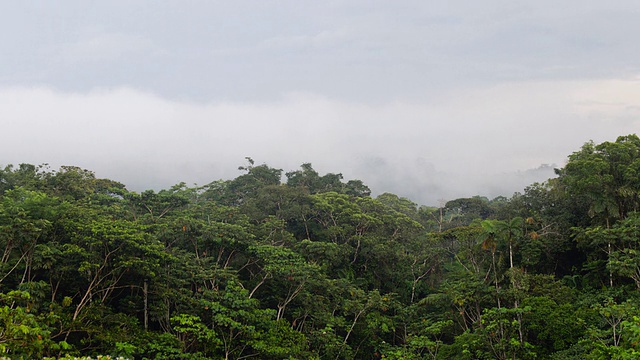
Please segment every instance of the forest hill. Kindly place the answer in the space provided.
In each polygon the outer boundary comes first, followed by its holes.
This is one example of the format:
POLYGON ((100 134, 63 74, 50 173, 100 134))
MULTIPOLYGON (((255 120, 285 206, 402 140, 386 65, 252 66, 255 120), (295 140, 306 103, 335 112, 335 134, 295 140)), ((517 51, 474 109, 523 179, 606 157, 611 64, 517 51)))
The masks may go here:
POLYGON ((567 165, 553 179, 528 186, 522 193, 491 199, 476 197, 451 200, 440 208, 418 206, 410 200, 386 193, 373 198, 362 180, 344 181, 340 174, 318 174, 308 163, 282 177, 282 170, 248 161, 237 178, 193 188, 181 183, 162 191, 132 192, 116 181, 96 178, 93 172, 72 166, 53 171, 44 166, 23 164, 0 169, 0 310, 0 351, 12 358, 38 358, 48 356, 109 354, 134 359, 419 359, 628 359, 640 356, 640 215, 640 139, 633 134, 600 144, 588 143, 568 157, 567 165))

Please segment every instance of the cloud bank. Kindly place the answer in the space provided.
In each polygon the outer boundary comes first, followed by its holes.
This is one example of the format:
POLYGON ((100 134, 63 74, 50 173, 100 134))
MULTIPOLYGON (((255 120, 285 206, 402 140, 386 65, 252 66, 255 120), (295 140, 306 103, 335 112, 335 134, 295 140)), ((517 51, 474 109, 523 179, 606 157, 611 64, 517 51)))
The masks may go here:
POLYGON ((123 182, 131 189, 164 188, 179 182, 203 184, 222 178, 229 179, 239 175, 237 169, 248 155, 258 162, 288 171, 310 161, 319 172, 340 172, 348 179, 362 179, 375 193, 392 192, 423 204, 437 204, 439 200, 475 195, 508 196, 535 181, 542 181, 553 176, 553 165, 562 166, 566 157, 590 139, 598 142, 635 132, 640 125, 640 80, 632 78, 623 80, 513 82, 495 86, 468 88, 415 101, 392 101, 376 105, 342 101, 311 93, 292 93, 272 101, 200 103, 168 99, 147 92, 125 87, 80 93, 61 92, 47 87, 5 87, 0 90, 0 125, 5 136, 0 144, 0 164, 48 163, 55 167, 62 165, 77 165, 93 170, 100 176, 123 182))

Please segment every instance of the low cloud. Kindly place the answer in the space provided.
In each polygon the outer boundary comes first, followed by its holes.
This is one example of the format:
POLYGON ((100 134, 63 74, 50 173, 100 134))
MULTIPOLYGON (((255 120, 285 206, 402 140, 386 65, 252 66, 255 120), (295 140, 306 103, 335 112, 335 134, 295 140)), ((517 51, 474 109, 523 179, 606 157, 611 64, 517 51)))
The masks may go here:
POLYGON ((165 188, 179 182, 204 184, 221 178, 229 179, 239 175, 237 168, 247 155, 257 161, 289 172, 310 161, 319 172, 342 172, 346 179, 362 179, 376 193, 393 192, 422 204, 437 204, 438 200, 477 195, 489 196, 510 195, 535 181, 542 181, 554 175, 550 163, 562 167, 566 157, 590 139, 600 142, 633 132, 639 128, 640 84, 636 79, 622 80, 567 82, 525 82, 446 93, 420 101, 396 101, 377 105, 343 102, 312 94, 292 93, 276 101, 199 103, 170 100, 130 88, 96 90, 86 93, 62 93, 49 88, 0 88, 0 124, 5 135, 0 146, 0 164, 48 163, 54 166, 75 165, 94 170, 98 176, 121 181, 134 190, 165 188))

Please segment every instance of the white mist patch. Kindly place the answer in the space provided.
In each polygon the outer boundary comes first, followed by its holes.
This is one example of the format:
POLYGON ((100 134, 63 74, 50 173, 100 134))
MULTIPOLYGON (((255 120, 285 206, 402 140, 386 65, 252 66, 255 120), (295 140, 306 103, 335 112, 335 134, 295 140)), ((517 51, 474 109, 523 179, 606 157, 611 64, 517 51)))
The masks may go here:
POLYGON ((0 144, 0 164, 49 163, 54 166, 75 165, 94 170, 98 176, 121 181, 136 190, 167 187, 179 182, 204 184, 222 178, 228 179, 238 175, 237 167, 244 164, 244 156, 286 171, 295 170, 302 163, 311 162, 319 172, 342 172, 346 179, 362 179, 376 193, 393 192, 424 204, 437 204, 437 200, 476 195, 509 195, 534 181, 542 181, 553 175, 552 171, 527 171, 543 164, 563 165, 564 159, 588 140, 604 141, 636 131, 639 125, 636 114, 640 108, 640 87, 637 80, 509 83, 491 87, 462 89, 417 101, 397 101, 374 105, 344 102, 309 93, 292 93, 276 101, 199 103, 170 100, 130 88, 96 90, 86 93, 63 93, 47 88, 0 88, 0 125, 5 136, 0 144))

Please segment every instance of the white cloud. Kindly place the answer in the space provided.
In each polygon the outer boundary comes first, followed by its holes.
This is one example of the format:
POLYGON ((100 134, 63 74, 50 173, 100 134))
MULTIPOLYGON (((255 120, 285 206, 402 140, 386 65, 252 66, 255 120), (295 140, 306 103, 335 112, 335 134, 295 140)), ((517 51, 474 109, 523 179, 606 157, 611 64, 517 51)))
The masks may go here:
POLYGON ((636 131, 640 124, 636 116, 640 107, 640 81, 623 80, 560 82, 525 82, 446 93, 422 102, 399 101, 376 105, 343 102, 311 94, 297 93, 273 102, 230 102, 202 104, 169 100, 128 88, 98 90, 87 93, 59 93, 47 88, 4 88, 0 90, 0 125, 6 134, 0 146, 0 164, 26 162, 77 165, 94 170, 101 176, 121 181, 135 189, 166 187, 181 181, 203 184, 219 178, 234 178, 245 156, 288 171, 310 161, 321 172, 342 172, 346 178, 360 178, 377 192, 394 192, 422 203, 436 204, 437 199, 476 195, 509 195, 538 179, 522 174, 543 164, 562 164, 566 156, 590 139, 601 142, 636 131))

